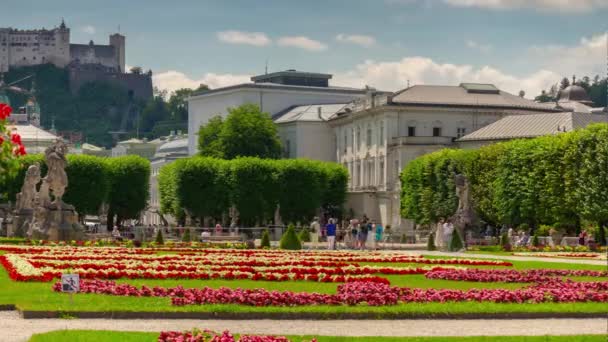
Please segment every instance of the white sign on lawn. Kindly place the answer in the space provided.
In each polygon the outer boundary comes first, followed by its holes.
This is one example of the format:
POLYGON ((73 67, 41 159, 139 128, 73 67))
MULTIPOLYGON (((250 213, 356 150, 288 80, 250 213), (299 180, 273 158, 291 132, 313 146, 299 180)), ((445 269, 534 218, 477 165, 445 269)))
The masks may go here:
POLYGON ((77 274, 62 274, 61 281, 62 287, 61 285, 62 292, 76 293, 79 292, 80 288, 79 275, 77 274))

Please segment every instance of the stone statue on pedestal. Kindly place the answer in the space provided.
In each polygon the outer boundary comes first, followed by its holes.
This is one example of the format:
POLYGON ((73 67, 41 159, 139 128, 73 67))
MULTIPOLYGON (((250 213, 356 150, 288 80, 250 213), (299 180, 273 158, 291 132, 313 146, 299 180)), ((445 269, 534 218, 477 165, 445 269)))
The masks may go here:
POLYGON ((81 239, 83 235, 77 220, 77 215, 73 206, 63 203, 62 198, 69 182, 65 170, 67 163, 66 156, 67 146, 59 140, 45 150, 45 160, 48 170, 37 193, 36 189, 41 180, 40 169, 38 164, 31 165, 27 170, 22 190, 17 196, 17 203, 14 218, 14 226, 19 227, 20 231, 26 232, 27 236, 31 238, 55 240, 64 240, 81 239), (51 203, 51 195, 54 200, 51 203))
POLYGON ((466 176, 462 174, 458 174, 454 176, 454 180, 456 187, 456 194, 459 200, 458 207, 455 214, 453 215, 452 219, 455 229, 457 229, 461 239, 464 237, 464 232, 467 227, 470 226, 474 219, 474 215, 471 204, 470 191, 470 184, 466 176))

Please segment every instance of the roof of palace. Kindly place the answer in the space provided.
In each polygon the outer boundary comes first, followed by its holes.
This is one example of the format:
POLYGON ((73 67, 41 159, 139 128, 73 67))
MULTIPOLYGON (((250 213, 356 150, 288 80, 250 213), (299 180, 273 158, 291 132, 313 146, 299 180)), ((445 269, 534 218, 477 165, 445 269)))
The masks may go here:
POLYGON ((531 138, 571 131, 576 129, 583 128, 592 123, 603 122, 608 123, 608 115, 604 114, 590 114, 566 112, 562 113, 533 114, 525 115, 511 115, 479 129, 457 140, 458 141, 474 141, 505 140, 521 138, 531 138))
POLYGON ((316 122, 327 121, 339 113, 342 112, 347 105, 346 103, 340 103, 338 104, 318 104, 308 105, 292 106, 278 113, 273 116, 273 121, 278 124, 292 122, 316 122))
POLYGON ((457 86, 433 85, 416 85, 405 89, 395 93, 392 98, 392 104, 401 105, 449 106, 458 107, 478 107, 504 109, 516 109, 533 110, 545 112, 559 112, 560 110, 555 108, 555 103, 538 103, 509 93, 501 90, 490 84, 468 83, 463 83, 457 86))

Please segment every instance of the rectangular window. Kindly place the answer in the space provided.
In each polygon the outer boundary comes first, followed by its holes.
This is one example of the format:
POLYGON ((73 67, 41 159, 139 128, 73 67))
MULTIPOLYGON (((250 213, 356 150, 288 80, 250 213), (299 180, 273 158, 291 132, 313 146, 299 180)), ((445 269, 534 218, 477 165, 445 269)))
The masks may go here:
POLYGON ((379 136, 379 146, 384 146, 384 125, 383 120, 380 125, 379 136))
POLYGON ((415 136, 416 136, 416 127, 414 126, 408 126, 408 136, 412 137, 415 136))
POLYGON ((345 130, 344 137, 344 144, 343 149, 345 155, 347 151, 348 137, 346 131, 345 130))
POLYGON ((379 184, 381 187, 384 186, 384 159, 381 159, 379 163, 379 184))
POLYGON ((285 156, 286 158, 290 158, 290 151, 291 147, 290 144, 290 140, 286 140, 285 147, 285 156))
POLYGON ((370 148, 372 144, 372 131, 371 127, 368 127, 367 132, 367 147, 370 148))
POLYGON ((434 137, 438 137, 441 136, 441 129, 442 131, 441 127, 433 127, 433 135, 434 137))
POLYGON ((460 138, 466 135, 466 128, 462 127, 461 128, 457 128, 457 138, 460 138))

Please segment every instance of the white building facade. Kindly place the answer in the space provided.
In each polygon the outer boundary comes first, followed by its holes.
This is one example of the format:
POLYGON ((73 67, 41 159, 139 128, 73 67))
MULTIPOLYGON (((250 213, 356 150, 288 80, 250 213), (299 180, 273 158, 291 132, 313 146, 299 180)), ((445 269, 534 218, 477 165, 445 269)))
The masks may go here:
POLYGON ((399 176, 403 168, 415 158, 442 148, 454 146, 454 140, 498 120, 507 115, 522 114, 551 113, 554 109, 494 89, 485 93, 468 92, 467 85, 455 87, 415 86, 389 96, 369 96, 364 100, 353 103, 350 109, 336 115, 329 122, 336 140, 336 160, 348 169, 350 176, 348 200, 344 208, 359 217, 365 214, 370 218, 387 225, 406 231, 413 228, 412 222, 400 219, 400 194, 401 190, 399 176))
MULTIPOLYGON (((267 112, 274 117, 294 107, 305 105, 343 104, 366 95, 366 89, 330 87, 327 81, 332 75, 301 72, 293 70, 251 77, 256 83, 241 84, 198 93, 188 99, 188 131, 189 135, 188 148, 190 156, 197 153, 197 133, 201 125, 206 123, 213 117, 219 115, 226 117, 228 109, 249 103, 258 105, 263 112, 267 112)), ((314 124, 298 124, 285 122, 285 125, 279 123, 279 132, 284 146, 290 144, 291 157, 307 156, 312 158, 313 150, 317 148, 316 144, 306 147, 306 142, 293 138, 289 140, 288 136, 294 136, 296 130, 303 129, 307 131, 327 131, 327 128, 320 128, 314 124)), ((299 136, 304 136, 305 132, 300 132, 299 136)), ((326 155, 334 155, 326 151, 326 155)))

